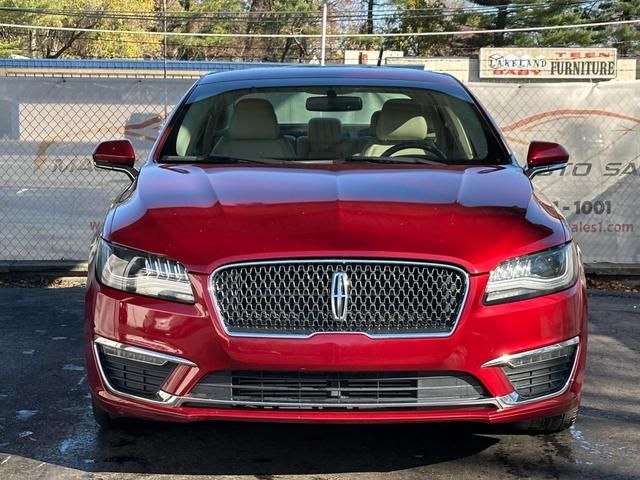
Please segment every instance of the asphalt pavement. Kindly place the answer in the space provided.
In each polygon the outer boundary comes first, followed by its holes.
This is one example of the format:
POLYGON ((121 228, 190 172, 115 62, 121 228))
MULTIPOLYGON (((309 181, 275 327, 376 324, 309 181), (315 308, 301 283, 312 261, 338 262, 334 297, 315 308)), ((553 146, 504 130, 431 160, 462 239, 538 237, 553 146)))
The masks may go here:
POLYGON ((590 291, 590 322, 589 361, 583 403, 575 428, 561 434, 529 436, 501 428, 464 424, 384 425, 296 425, 239 423, 167 424, 135 422, 127 432, 99 432, 91 416, 82 352, 83 288, 0 288, 0 480, 29 479, 52 479, 215 478, 219 476, 268 480, 292 478, 316 480, 327 479, 508 479, 513 478, 640 479, 640 294, 605 291, 590 291))

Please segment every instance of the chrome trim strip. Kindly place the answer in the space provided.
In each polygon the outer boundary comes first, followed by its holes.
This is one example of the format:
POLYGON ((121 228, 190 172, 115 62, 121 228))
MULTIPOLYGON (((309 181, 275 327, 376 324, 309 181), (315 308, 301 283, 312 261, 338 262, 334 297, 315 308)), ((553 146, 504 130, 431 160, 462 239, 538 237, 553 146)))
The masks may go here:
POLYGON ((339 408, 344 409, 361 408, 365 409, 396 408, 458 407, 467 406, 491 406, 500 409, 504 408, 504 403, 498 398, 489 397, 470 400, 446 401, 437 401, 413 403, 348 404, 344 403, 338 404, 302 403, 252 402, 229 400, 216 400, 174 395, 161 390, 157 394, 160 400, 155 400, 118 392, 106 382, 107 388, 112 394, 142 402, 169 407, 180 407, 186 403, 206 407, 214 408, 218 406, 228 407, 233 406, 240 408, 247 407, 278 407, 282 409, 295 410, 315 408, 339 408))
POLYGON ((565 384, 559 391, 539 397, 527 399, 520 399, 519 395, 515 390, 508 394, 494 399, 500 404, 500 408, 502 409, 529 404, 546 400, 563 395, 570 387, 574 380, 581 350, 580 339, 576 336, 566 341, 544 347, 526 352, 523 352, 509 356, 507 355, 483 364, 483 367, 492 366, 499 366, 510 365, 508 360, 538 353, 543 353, 560 348, 573 345, 577 345, 572 368, 565 384), (503 359, 508 357, 506 363, 503 359))
POLYGON ((534 178, 538 174, 565 169, 568 165, 567 161, 564 163, 544 166, 529 168, 525 169, 525 173, 528 177, 530 179, 534 178))
POLYGON ((102 162, 98 162, 94 161, 94 166, 99 169, 124 173, 128 176, 132 183, 137 179, 138 172, 135 168, 131 167, 119 166, 115 166, 111 164, 107 164, 102 162))
POLYGON ((384 408, 418 408, 443 406, 447 407, 487 405, 499 406, 495 398, 481 398, 465 400, 449 400, 407 403, 409 402, 396 403, 392 402, 380 403, 325 403, 303 402, 298 403, 276 402, 257 402, 230 400, 220 400, 204 399, 185 396, 183 397, 174 397, 174 401, 178 401, 175 406, 179 406, 185 403, 190 403, 208 405, 233 405, 243 407, 278 407, 284 409, 327 408, 342 408, 346 409, 353 408, 371 409, 384 408))
POLYGON ((183 358, 162 353, 146 349, 125 344, 102 337, 96 335, 93 341, 97 344, 101 344, 109 347, 143 355, 145 355, 163 360, 163 364, 155 364, 150 362, 146 362, 142 360, 134 360, 143 363, 155 365, 163 365, 169 362, 194 367, 198 366, 196 364, 183 358))
POLYGON ((215 269, 209 277, 208 288, 210 297, 214 306, 217 318, 225 334, 230 337, 269 338, 308 339, 317 335, 345 334, 364 335, 373 339, 441 338, 449 337, 454 334, 467 304, 469 289, 469 274, 462 268, 451 264, 415 261, 369 259, 363 258, 303 258, 298 259, 278 260, 266 260, 225 264, 215 269), (436 333, 409 333, 387 334, 372 334, 364 332, 345 332, 341 331, 321 332, 314 332, 308 335, 302 334, 263 333, 245 332, 230 332, 227 328, 212 287, 215 275, 221 271, 231 268, 251 266, 289 264, 307 263, 378 264, 402 265, 446 268, 457 271, 464 277, 465 287, 460 309, 450 332, 436 333))
POLYGON ((485 363, 481 367, 503 366, 506 365, 513 368, 515 366, 509 362, 512 360, 539 354, 541 354, 569 346, 574 345, 579 343, 579 337, 577 336, 568 340, 554 344, 527 351, 522 352, 515 354, 506 354, 485 363))

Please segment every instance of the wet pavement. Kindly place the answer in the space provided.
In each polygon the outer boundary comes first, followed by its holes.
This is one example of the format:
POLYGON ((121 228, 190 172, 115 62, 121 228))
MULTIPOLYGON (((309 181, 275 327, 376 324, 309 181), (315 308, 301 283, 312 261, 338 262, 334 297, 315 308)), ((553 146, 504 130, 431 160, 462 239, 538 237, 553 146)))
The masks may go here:
POLYGON ((83 366, 82 339, 83 289, 77 288, 0 288, 0 479, 67 479, 202 478, 221 476, 271 480, 293 477, 300 479, 390 478, 395 479, 561 478, 590 479, 640 479, 640 293, 590 291, 590 323, 589 362, 582 409, 575 427, 561 434, 530 436, 499 428, 467 424, 355 426, 214 423, 183 425, 138 422, 131 424, 129 432, 100 432, 93 422, 83 366))

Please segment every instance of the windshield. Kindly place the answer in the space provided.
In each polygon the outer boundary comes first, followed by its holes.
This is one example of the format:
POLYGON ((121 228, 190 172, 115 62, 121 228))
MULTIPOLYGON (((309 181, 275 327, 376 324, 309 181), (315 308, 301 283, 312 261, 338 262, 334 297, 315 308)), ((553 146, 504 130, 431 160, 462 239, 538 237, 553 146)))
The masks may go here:
POLYGON ((160 162, 183 161, 225 163, 236 161, 249 162, 320 162, 373 161, 401 163, 468 164, 508 164, 508 157, 492 129, 472 101, 434 90, 366 86, 306 87, 257 88, 230 91, 208 96, 200 94, 184 106, 178 114, 160 154, 160 162))

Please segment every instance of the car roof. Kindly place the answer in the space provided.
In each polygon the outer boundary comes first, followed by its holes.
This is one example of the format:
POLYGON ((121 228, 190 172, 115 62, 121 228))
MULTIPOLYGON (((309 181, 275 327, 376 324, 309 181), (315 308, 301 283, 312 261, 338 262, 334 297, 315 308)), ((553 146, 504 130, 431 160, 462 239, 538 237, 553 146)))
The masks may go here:
POLYGON ((367 81, 398 81, 419 83, 422 87, 435 86, 454 88, 462 88, 459 82, 449 74, 420 70, 414 68, 366 66, 305 66, 261 67, 241 69, 230 71, 209 73, 200 79, 199 84, 245 81, 291 80, 291 81, 310 78, 317 79, 320 83, 324 83, 330 79, 347 79, 352 80, 357 79, 362 80, 365 85, 367 81))

